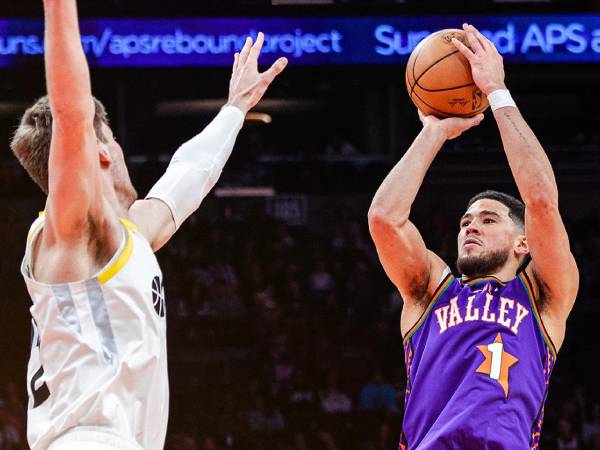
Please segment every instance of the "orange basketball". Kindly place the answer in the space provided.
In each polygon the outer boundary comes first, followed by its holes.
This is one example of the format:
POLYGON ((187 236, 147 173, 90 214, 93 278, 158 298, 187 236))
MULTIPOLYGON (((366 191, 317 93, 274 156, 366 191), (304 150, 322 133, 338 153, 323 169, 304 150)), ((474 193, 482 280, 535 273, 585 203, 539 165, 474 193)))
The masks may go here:
POLYGON ((464 31, 457 29, 444 29, 432 34, 419 43, 413 51, 409 59, 406 70, 406 82, 410 98, 414 103, 424 114, 444 118, 452 116, 471 117, 485 110, 489 105, 486 97, 475 84, 472 77, 469 62, 452 43, 453 36, 468 46, 464 31))

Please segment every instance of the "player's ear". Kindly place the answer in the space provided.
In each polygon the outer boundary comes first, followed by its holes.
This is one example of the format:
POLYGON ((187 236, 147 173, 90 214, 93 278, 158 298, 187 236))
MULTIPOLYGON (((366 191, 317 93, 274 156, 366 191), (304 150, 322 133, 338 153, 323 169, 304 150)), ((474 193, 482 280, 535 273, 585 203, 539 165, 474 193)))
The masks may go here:
POLYGON ((112 157, 109 150, 108 145, 97 139, 97 142, 99 154, 99 160, 101 167, 107 167, 111 165, 113 161, 112 157))
POLYGON ((527 255, 529 254, 529 250, 527 240, 525 235, 518 235, 515 237, 514 244, 514 248, 515 252, 518 256, 523 255, 527 255))

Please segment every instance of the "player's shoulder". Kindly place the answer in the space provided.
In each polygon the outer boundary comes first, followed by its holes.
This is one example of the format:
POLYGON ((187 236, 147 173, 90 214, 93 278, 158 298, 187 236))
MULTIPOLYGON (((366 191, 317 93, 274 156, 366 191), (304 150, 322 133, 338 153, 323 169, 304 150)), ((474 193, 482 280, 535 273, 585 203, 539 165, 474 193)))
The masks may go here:
POLYGON ((451 269, 442 258, 430 250, 428 250, 428 254, 430 266, 429 275, 429 280, 427 292, 428 294, 428 301, 432 299, 439 291, 442 284, 450 282, 454 278, 451 269))

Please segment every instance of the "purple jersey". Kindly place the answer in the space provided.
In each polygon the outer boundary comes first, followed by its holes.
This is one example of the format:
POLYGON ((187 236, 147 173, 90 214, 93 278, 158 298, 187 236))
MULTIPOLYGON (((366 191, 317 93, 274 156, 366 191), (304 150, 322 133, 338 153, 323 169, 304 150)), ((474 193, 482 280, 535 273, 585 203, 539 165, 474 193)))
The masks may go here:
POLYGON ((543 406, 547 395, 549 379, 556 357, 556 351, 541 322, 530 281, 524 271, 506 284, 493 277, 478 278, 467 281, 456 279, 450 273, 442 280, 423 316, 405 336, 404 344, 407 373, 407 387, 405 397, 405 412, 400 446, 402 450, 487 449, 525 450, 537 448, 543 419, 543 406))

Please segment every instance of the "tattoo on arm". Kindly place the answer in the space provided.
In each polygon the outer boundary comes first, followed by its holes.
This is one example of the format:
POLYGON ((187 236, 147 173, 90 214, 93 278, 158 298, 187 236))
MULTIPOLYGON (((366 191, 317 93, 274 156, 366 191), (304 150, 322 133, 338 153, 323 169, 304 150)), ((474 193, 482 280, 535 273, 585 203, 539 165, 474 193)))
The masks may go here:
POLYGON ((515 122, 508 112, 504 112, 504 115, 511 124, 516 132, 518 133, 521 139, 527 146, 531 146, 530 142, 529 141, 515 122))

